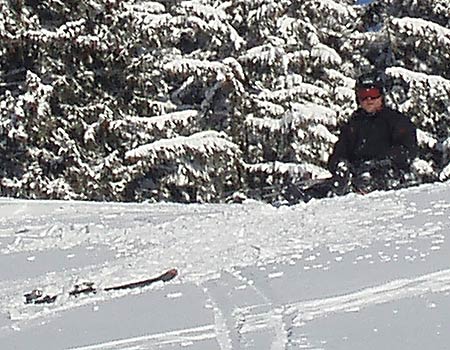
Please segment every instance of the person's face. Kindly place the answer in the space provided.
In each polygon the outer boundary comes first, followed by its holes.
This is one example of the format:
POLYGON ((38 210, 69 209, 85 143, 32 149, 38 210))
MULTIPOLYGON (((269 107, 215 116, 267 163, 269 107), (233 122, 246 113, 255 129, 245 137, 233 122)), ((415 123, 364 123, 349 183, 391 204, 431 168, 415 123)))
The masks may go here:
POLYGON ((377 88, 373 88, 363 89, 358 90, 358 101, 361 107, 368 113, 375 113, 383 108, 383 99, 381 91, 377 88))
POLYGON ((375 113, 381 110, 383 106, 383 99, 381 95, 378 97, 367 97, 359 100, 361 107, 368 113, 375 113))

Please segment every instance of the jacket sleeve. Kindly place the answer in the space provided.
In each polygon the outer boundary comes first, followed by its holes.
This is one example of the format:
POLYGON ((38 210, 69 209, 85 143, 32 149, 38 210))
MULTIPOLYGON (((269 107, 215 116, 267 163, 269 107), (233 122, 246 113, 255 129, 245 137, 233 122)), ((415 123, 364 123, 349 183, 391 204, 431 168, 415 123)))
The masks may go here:
POLYGON ((353 138, 352 125, 346 124, 341 127, 339 139, 334 146, 334 148, 329 158, 328 163, 328 168, 330 172, 334 174, 336 171, 338 163, 342 161, 346 161, 349 162, 351 157, 350 150, 351 152, 352 146, 351 148, 353 138))
POLYGON ((410 162, 413 159, 417 156, 418 149, 417 140, 417 133, 415 125, 405 116, 397 111, 397 115, 394 117, 395 123, 393 123, 391 131, 392 143, 391 147, 389 151, 389 155, 396 165, 402 167, 406 167, 410 162))

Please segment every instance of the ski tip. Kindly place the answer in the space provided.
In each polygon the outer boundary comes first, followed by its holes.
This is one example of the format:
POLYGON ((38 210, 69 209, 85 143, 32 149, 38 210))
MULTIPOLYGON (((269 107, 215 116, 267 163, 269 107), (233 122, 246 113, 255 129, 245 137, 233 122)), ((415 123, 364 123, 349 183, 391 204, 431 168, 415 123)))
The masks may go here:
POLYGON ((173 268, 164 273, 162 277, 161 278, 162 281, 166 282, 171 280, 177 276, 178 274, 178 270, 174 268, 173 268))

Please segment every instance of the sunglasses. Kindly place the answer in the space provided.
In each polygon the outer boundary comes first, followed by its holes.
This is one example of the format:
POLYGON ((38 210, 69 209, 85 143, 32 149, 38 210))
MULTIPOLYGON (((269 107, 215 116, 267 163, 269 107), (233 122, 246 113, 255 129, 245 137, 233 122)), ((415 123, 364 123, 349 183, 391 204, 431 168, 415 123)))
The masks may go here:
POLYGON ((359 98, 360 103, 361 102, 375 100, 381 97, 381 95, 377 95, 379 96, 373 96, 375 97, 369 96, 363 98, 359 98))

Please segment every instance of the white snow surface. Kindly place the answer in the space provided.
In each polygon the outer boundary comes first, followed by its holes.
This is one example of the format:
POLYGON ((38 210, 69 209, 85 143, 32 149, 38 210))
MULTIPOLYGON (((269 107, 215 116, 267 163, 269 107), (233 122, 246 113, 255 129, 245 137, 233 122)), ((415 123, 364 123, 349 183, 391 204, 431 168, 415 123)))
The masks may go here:
POLYGON ((333 349, 358 350, 363 349, 432 350, 449 349, 450 340, 450 186, 450 182, 388 192, 376 192, 363 196, 355 194, 280 208, 250 200, 241 204, 129 204, 61 201, 35 201, 0 199, 0 349, 219 349, 333 349), (170 268, 177 268, 180 274, 171 281, 133 290, 105 292, 101 288, 152 277, 170 268), (25 305, 23 294, 39 287, 46 294, 60 294, 55 303, 46 305, 25 305), (74 284, 92 280, 100 290, 95 294, 73 297, 68 294, 74 284))

